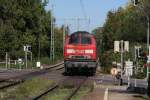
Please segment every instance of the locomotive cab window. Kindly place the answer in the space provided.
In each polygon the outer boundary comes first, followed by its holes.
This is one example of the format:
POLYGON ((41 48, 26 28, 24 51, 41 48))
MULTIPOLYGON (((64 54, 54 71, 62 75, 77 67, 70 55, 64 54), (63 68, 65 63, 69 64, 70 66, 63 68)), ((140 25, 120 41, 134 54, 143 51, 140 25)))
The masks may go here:
POLYGON ((82 34, 81 37, 81 44, 91 44, 91 37, 90 36, 86 34, 82 34))
POLYGON ((69 44, 78 44, 79 42, 79 38, 78 34, 75 34, 71 35, 71 36, 69 40, 69 44))

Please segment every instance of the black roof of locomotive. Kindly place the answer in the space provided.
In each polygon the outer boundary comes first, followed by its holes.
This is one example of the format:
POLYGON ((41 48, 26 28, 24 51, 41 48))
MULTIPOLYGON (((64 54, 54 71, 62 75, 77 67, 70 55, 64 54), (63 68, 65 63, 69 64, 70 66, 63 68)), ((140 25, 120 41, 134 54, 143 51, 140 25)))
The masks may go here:
POLYGON ((73 33, 70 35, 75 34, 91 34, 89 32, 85 31, 78 31, 73 33))

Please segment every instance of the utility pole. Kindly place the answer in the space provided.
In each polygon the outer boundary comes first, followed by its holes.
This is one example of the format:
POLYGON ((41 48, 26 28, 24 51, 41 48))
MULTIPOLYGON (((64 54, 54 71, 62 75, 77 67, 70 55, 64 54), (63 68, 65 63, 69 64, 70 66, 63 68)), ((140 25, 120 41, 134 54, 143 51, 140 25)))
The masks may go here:
POLYGON ((8 53, 6 51, 6 69, 8 69, 8 53))
POLYGON ((24 46, 25 58, 25 66, 27 70, 27 49, 28 51, 27 45, 24 46))
POLYGON ((27 68, 27 51, 25 51, 25 55, 26 63, 26 70, 27 68))
MULTIPOLYGON (((148 25, 147 32, 147 46, 149 53, 149 57, 150 55, 150 51, 149 48, 150 50, 149 45, 149 33, 150 35, 149 31, 150 32, 149 28, 150 26, 150 22, 148 14, 147 16, 147 27, 148 25)), ((147 80, 148 80, 150 76, 149 73, 150 75, 149 67, 150 67, 148 63, 147 70, 147 80)))
POLYGON ((65 41, 66 29, 66 25, 64 23, 63 30, 63 55, 64 53, 64 49, 65 41))
MULTIPOLYGON (((150 24, 150 20, 149 16, 150 16, 147 12, 149 11, 146 12, 141 6, 138 6, 138 5, 140 1, 138 0, 134 0, 134 6, 136 6, 142 11, 143 11, 146 17, 147 21, 147 47, 148 55, 148 59, 150 57, 150 53, 149 48, 150 50, 149 45, 149 40, 150 32, 149 34, 150 30, 149 31, 150 24)), ((147 93, 149 97, 150 95, 150 77, 149 73, 150 75, 149 66, 150 68, 149 63, 150 65, 149 60, 147 60, 147 66, 148 64, 147 69, 147 73, 146 77, 148 85, 147 89, 147 93)))
MULTIPOLYGON (((147 13, 142 7, 138 5, 140 2, 139 0, 134 0, 134 6, 138 7, 144 14, 146 16, 147 22, 147 52, 149 52, 149 42, 150 32, 149 34, 150 30, 149 29, 150 25, 150 21, 149 14, 147 14, 147 13)), ((148 80, 150 72, 149 71, 149 66, 147 66, 147 77, 146 75, 147 79, 148 80)), ((149 55, 150 57, 150 52, 149 55)), ((149 65, 149 64, 148 63, 148 65, 149 65)))
POLYGON ((123 46, 124 42, 123 40, 119 41, 121 42, 121 79, 123 75, 123 73, 124 63, 123 58, 124 54, 123 56, 124 50, 124 44, 123 46))
MULTIPOLYGON (((54 37, 54 21, 53 21, 53 34, 52 34, 52 41, 53 41, 53 44, 52 44, 53 61, 55 59, 55 43, 54 43, 55 42, 55 37, 54 37)), ((54 20, 54 19, 53 19, 54 20)))
POLYGON ((120 60, 121 63, 120 64, 117 68, 119 69, 118 73, 119 77, 119 85, 122 85, 123 83, 123 78, 124 64, 124 53, 125 51, 129 52, 129 45, 128 41, 124 41, 122 40, 120 41, 114 41, 114 52, 120 52, 121 55, 120 60))
POLYGON ((38 61, 40 61, 40 47, 41 49, 40 42, 40 33, 38 33, 38 61))
MULTIPOLYGON (((135 65, 135 75, 137 75, 138 68, 139 66, 139 62, 138 57, 141 55, 139 53, 141 46, 136 46, 134 47, 135 51, 135 59, 134 57, 135 65)), ((137 79, 135 77, 134 82, 134 87, 137 87, 137 79)))
POLYGON ((54 60, 55 56, 54 55, 54 24, 53 11, 53 6, 52 4, 51 15, 51 37, 50 41, 51 39, 50 52, 50 59, 53 60, 54 60))

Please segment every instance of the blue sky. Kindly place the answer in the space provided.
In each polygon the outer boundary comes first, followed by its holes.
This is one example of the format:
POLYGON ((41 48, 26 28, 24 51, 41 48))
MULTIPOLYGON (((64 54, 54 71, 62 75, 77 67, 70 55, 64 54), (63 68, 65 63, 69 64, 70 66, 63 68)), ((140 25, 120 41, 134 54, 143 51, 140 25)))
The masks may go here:
POLYGON ((83 18, 83 19, 85 18, 83 12, 82 8, 80 4, 80 0, 49 0, 48 6, 45 8, 48 10, 52 8, 52 4, 53 6, 53 13, 56 19, 56 23, 58 27, 59 26, 65 23, 66 23, 70 26, 71 32, 76 31, 77 31, 79 25, 79 31, 80 30, 82 30, 91 31, 97 27, 102 27, 105 22, 106 17, 107 19, 107 15, 108 11, 113 10, 117 10, 117 8, 121 6, 125 6, 128 2, 130 0, 82 0, 82 1, 84 5, 85 11, 88 18, 90 18, 90 25, 88 24, 89 22, 88 20, 81 20, 79 24, 78 23, 78 21, 76 20, 70 20, 72 19, 83 18), (64 20, 65 19, 67 20, 64 20))

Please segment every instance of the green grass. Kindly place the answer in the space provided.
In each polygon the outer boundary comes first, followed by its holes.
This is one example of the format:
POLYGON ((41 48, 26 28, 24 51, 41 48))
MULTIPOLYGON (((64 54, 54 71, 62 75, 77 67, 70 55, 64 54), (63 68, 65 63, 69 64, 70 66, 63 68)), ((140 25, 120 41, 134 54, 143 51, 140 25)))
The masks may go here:
POLYGON ((2 64, 1 62, 0 67, 1 68, 6 68, 6 64, 2 64))
MULTIPOLYGON (((72 91, 76 88, 66 88, 62 87, 64 88, 60 88, 50 93, 45 97, 41 100, 64 100, 67 96, 71 95, 69 94, 73 92, 72 91)), ((71 100, 80 100, 82 96, 86 95, 91 89, 92 88, 86 87, 82 87, 77 93, 71 100)))
MULTIPOLYGON (((62 56, 58 57, 56 56, 54 60, 50 60, 50 58, 48 57, 41 57, 40 60, 41 64, 43 64, 52 65, 57 63, 63 60, 62 58, 64 58, 62 56)), ((24 61, 24 65, 19 66, 21 65, 17 63, 16 62, 16 66, 15 64, 10 64, 10 67, 8 64, 7 69, 26 69, 26 66, 24 61)), ((37 59, 33 59, 32 63, 30 60, 28 60, 27 69, 37 69, 36 64, 36 63, 38 60, 37 59)), ((1 63, 0 66, 0 68, 2 68, 6 69, 6 64, 5 63, 1 63)))
MULTIPOLYGON (((37 77, 39 78, 34 78, 30 80, 28 80, 21 84, 12 88, 9 88, 4 90, 0 90, 0 100, 27 100, 31 99, 36 96, 38 95, 49 88, 53 83, 54 85, 54 82, 50 80, 43 78, 41 78, 37 77)), ((65 87, 63 86, 53 91, 48 94, 46 95, 48 96, 43 97, 42 100, 63 100, 72 93, 72 91, 76 88, 74 87, 65 87)), ((88 86, 83 86, 85 87, 81 87, 79 91, 77 93, 72 99, 73 100, 79 100, 90 91, 91 91, 91 88, 88 86)))
POLYGON ((49 60, 51 59, 47 57, 43 57, 42 59, 41 57, 41 62, 42 64, 46 64, 51 65, 56 63, 60 61, 61 60, 62 62, 62 57, 58 58, 53 59, 55 60, 49 60))
POLYGON ((2 87, 2 86, 10 84, 12 82, 2 82, 1 84, 0 82, 0 87, 2 87))
POLYGON ((26 81, 22 84, 13 88, 12 88, 5 90, 1 90, 0 93, 0 100, 13 100, 11 99, 16 100, 26 100, 30 99, 35 96, 38 95, 43 91, 44 91, 53 84, 53 81, 43 78, 33 78, 35 79, 28 80, 26 81))
POLYGON ((43 100, 64 100, 64 98, 70 94, 72 89, 62 88, 60 89, 58 89, 54 91, 53 92, 48 94, 47 96, 42 99, 43 100))
MULTIPOLYGON (((25 64, 20 66, 21 65, 17 63, 16 65, 14 64, 7 65, 7 69, 26 69, 25 64)), ((30 62, 28 62, 28 68, 32 68, 35 67, 35 64, 30 62)), ((6 70, 6 64, 0 64, 0 68, 5 68, 6 70)))
POLYGON ((81 100, 81 98, 87 94, 87 93, 91 91, 91 88, 89 87, 81 87, 79 91, 77 93, 71 100, 81 100))

